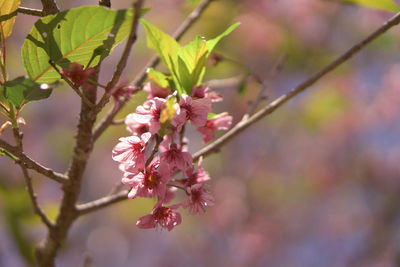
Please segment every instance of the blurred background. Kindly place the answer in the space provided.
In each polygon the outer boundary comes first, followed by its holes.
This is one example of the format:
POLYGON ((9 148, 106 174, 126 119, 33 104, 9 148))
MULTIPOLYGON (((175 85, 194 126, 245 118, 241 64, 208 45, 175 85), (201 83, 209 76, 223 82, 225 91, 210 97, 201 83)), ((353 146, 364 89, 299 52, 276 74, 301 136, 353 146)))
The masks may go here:
MULTIPOLYGON (((79 219, 72 227, 67 242, 58 255, 57 267, 82 266, 85 260, 94 266, 161 266, 283 266, 400 266, 400 52, 400 27, 395 27, 353 59, 268 117, 251 127, 224 147, 221 152, 205 159, 204 164, 212 179, 209 186, 217 202, 202 216, 193 216, 182 210, 183 223, 170 232, 159 230, 140 230, 135 225, 138 218, 150 212, 154 204, 152 199, 128 200, 79 219)), ((209 67, 206 78, 214 89, 224 96, 225 101, 214 106, 217 112, 229 111, 235 122, 240 120, 261 88, 255 76, 267 83, 267 100, 272 100, 301 82, 376 29, 394 14, 328 0, 220 0, 212 3, 203 16, 182 40, 184 44, 198 34, 210 39, 235 22, 241 22, 240 26, 217 47, 217 52, 227 59, 209 67), (272 77, 268 74, 281 57, 285 57, 280 71, 272 77)), ((77 96, 64 85, 55 89, 49 99, 30 104, 21 112, 27 123, 23 128, 25 152, 39 162, 60 172, 66 171, 73 147, 80 102, 77 96)), ((33 266, 33 246, 44 237, 46 229, 33 214, 20 169, 7 158, 2 156, 0 163, 0 266, 33 266)), ((128 135, 124 125, 111 127, 99 140, 88 165, 81 195, 82 203, 106 195, 121 178, 121 172, 111 158, 111 151, 118 138, 128 135)), ((200 1, 175 0, 147 0, 146 5, 152 9, 144 16, 147 20, 171 34, 200 1)), ((24 39, 37 18, 21 14, 17 17, 13 35, 7 40, 9 78, 24 75, 20 51, 24 39)), ((61 194, 59 185, 31 171, 40 203, 51 218, 55 218, 61 194)), ((146 47, 143 27, 124 74, 127 79, 132 80, 154 53, 146 47)), ((106 83, 113 71, 123 46, 119 45, 102 67, 101 82, 106 83)), ((66 1, 58 2, 61 10, 79 6, 97 4, 96 0, 66 1)), ((190 152, 196 152, 202 145, 201 134, 190 129, 190 152)), ((123 118, 145 99, 145 94, 138 94, 125 108, 119 118, 123 118)), ((112 0, 113 8, 129 8, 132 0, 112 0)), ((22 0, 21 6, 41 9, 40 0, 22 0)), ((13 142, 8 129, 1 138, 13 142)))

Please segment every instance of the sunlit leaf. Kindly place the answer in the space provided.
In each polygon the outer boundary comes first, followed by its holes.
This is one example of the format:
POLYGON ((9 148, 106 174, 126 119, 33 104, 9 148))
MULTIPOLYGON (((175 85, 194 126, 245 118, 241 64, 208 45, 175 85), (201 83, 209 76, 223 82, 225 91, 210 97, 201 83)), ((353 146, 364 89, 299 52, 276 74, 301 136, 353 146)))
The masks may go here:
POLYGON ((147 44, 149 48, 153 49, 157 52, 161 59, 167 67, 171 70, 177 61, 177 54, 179 47, 179 45, 174 38, 163 32, 161 30, 142 19, 140 21, 142 25, 144 25, 146 32, 147 40, 147 44))
MULTIPOLYGON (((0 0, 0 15, 7 15, 12 13, 15 12, 18 8, 20 4, 20 0, 0 0)), ((0 23, 0 30, 1 30, 3 34, 3 38, 5 39, 11 35, 13 27, 15 20, 15 16, 13 16, 13 17, 0 23)))
POLYGON ((193 86, 201 84, 205 71, 208 58, 215 47, 222 38, 234 30, 240 24, 238 23, 231 26, 225 31, 217 37, 209 41, 205 41, 202 37, 197 37, 191 42, 185 46, 181 46, 170 36, 146 21, 142 19, 141 22, 145 27, 147 35, 147 42, 148 46, 156 51, 169 70, 174 84, 173 89, 178 91, 179 96, 185 93, 190 95, 193 86))
POLYGON ((372 8, 390 11, 396 12, 400 11, 400 7, 392 0, 339 0, 341 1, 349 3, 353 3, 355 4, 367 6, 372 8))
POLYGON ((112 49, 128 35, 130 31, 131 22, 133 18, 133 10, 113 10, 98 6, 84 6, 86 7, 75 8, 39 19, 35 24, 26 38, 22 48, 22 55, 25 69, 32 80, 42 83, 52 83, 60 78, 57 72, 52 68, 48 62, 50 59, 62 68, 68 67, 71 62, 76 62, 87 67, 89 63, 91 67, 97 64, 109 54, 111 53, 112 49))
POLYGON ((53 90, 51 89, 44 88, 40 84, 36 83, 29 79, 25 77, 19 77, 13 80, 5 82, 2 86, 5 98, 11 102, 16 108, 20 108, 21 106, 30 102, 42 99, 48 98, 53 90))
POLYGON ((153 69, 154 68, 149 68, 147 71, 148 77, 155 82, 155 83, 164 88, 168 88, 170 86, 169 81, 170 78, 166 75, 153 69))

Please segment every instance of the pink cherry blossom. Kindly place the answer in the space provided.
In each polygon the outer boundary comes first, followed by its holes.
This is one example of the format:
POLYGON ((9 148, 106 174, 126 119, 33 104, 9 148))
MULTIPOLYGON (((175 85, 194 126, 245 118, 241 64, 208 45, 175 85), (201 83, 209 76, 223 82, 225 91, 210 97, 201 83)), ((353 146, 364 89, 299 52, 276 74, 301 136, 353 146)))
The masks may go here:
POLYGON ((180 133, 182 128, 186 121, 190 120, 192 124, 198 127, 204 126, 207 120, 208 113, 212 111, 211 106, 211 100, 207 98, 192 99, 189 95, 183 94, 180 100, 180 109, 178 113, 171 123, 177 128, 180 133))
POLYGON ((159 196, 162 200, 165 196, 166 192, 166 184, 170 176, 170 173, 167 165, 162 163, 158 159, 145 168, 144 172, 140 172, 136 174, 126 172, 122 180, 122 183, 131 187, 133 187, 129 193, 127 197, 132 199, 136 197, 146 197, 144 198, 159 196))
POLYGON ((136 136, 124 137, 119 139, 120 142, 115 146, 112 152, 112 159, 125 165, 124 170, 134 173, 144 167, 145 163, 145 150, 146 144, 151 137, 151 133, 144 133, 140 137, 136 136))
POLYGON ((144 91, 148 93, 148 99, 152 99, 156 97, 166 99, 172 92, 171 88, 164 88, 158 85, 157 85, 150 82, 145 85, 144 84, 143 91, 144 91))
POLYGON ((202 184, 196 184, 186 189, 189 196, 189 197, 182 202, 182 206, 185 208, 189 208, 189 211, 191 214, 202 213, 205 211, 205 207, 208 206, 213 206, 215 202, 214 198, 205 190, 202 184))
POLYGON ((137 122, 139 121, 135 118, 137 118, 137 114, 133 113, 130 114, 129 113, 125 119, 126 129, 134 135, 138 135, 139 136, 146 132, 149 132, 149 125, 146 123, 137 122))
POLYGON ((204 126, 200 127, 197 128, 198 131, 203 134, 203 139, 204 143, 206 143, 210 141, 214 138, 214 133, 212 133, 216 130, 228 130, 232 123, 232 117, 228 115, 226 114, 228 113, 222 113, 217 116, 208 120, 207 121, 204 126))
POLYGON ((172 211, 179 208, 180 204, 167 207, 161 206, 162 202, 163 201, 159 201, 153 209, 151 213, 140 218, 139 219, 136 224, 138 228, 145 229, 155 228, 158 225, 171 231, 177 225, 181 224, 182 219, 180 214, 172 211))
POLYGON ((95 68, 88 68, 84 69, 84 66, 79 64, 75 62, 71 63, 68 69, 62 69, 61 72, 62 73, 66 76, 75 84, 79 86, 81 86, 87 89, 92 89, 96 87, 96 86, 88 82, 88 80, 89 76, 93 74, 95 70, 93 69, 95 68))
POLYGON ((138 124, 144 124, 148 125, 150 133, 154 134, 158 132, 161 127, 160 118, 161 112, 163 107, 166 100, 161 98, 156 97, 152 99, 147 101, 143 104, 144 105, 136 107, 136 112, 133 116, 133 120, 138 124))
POLYGON ((179 145, 172 143, 172 136, 170 135, 166 135, 163 141, 160 145, 160 151, 162 152, 160 156, 161 160, 166 162, 169 166, 169 167, 172 173, 176 167, 177 168, 183 172, 185 172, 188 166, 190 169, 192 166, 193 160, 191 154, 185 151, 181 151, 183 150, 177 146, 179 145))
POLYGON ((202 162, 203 158, 201 156, 198 162, 197 172, 194 172, 194 167, 189 168, 186 172, 188 178, 182 179, 182 183, 183 182, 185 187, 189 187, 196 184, 200 184, 205 182, 211 179, 209 175, 204 169, 202 166, 202 162))
POLYGON ((192 97, 193 99, 204 98, 208 98, 212 101, 210 102, 220 102, 223 100, 222 96, 217 93, 214 91, 210 91, 210 88, 202 85, 198 86, 194 86, 192 89, 192 97))

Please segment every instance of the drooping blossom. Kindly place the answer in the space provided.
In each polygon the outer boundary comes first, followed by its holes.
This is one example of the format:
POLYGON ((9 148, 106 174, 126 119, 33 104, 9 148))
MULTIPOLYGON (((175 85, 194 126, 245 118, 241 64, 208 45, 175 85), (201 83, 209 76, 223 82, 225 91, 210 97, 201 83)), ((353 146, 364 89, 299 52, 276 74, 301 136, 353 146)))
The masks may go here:
POLYGON ((124 137, 119 139, 120 142, 115 146, 112 152, 112 158, 116 161, 122 163, 124 166, 124 170, 129 172, 134 173, 144 167, 145 163, 145 150, 146 144, 151 137, 151 133, 145 133, 140 136, 136 136, 124 137))
POLYGON ((183 93, 180 100, 180 109, 178 113, 171 123, 177 128, 179 132, 180 132, 184 124, 189 120, 194 125, 198 127, 204 126, 207 120, 208 113, 212 111, 211 106, 211 100, 207 98, 191 99, 193 98, 183 93))
POLYGON ((155 228, 158 225, 170 231, 177 225, 181 224, 182 219, 180 213, 172 211, 179 208, 180 204, 164 207, 163 208, 161 199, 155 206, 150 214, 144 216, 139 219, 136 224, 138 228, 145 229, 155 228))
POLYGON ((93 68, 88 68, 84 69, 84 66, 79 64, 75 62, 74 62, 70 64, 69 68, 65 69, 62 69, 61 72, 63 74, 67 77, 75 84, 79 86, 81 86, 87 89, 94 89, 96 86, 88 82, 89 77, 94 73, 95 69, 93 68))
POLYGON ((164 88, 156 84, 150 82, 146 84, 145 84, 142 90, 148 93, 148 99, 152 99, 156 97, 166 99, 172 92, 171 88, 164 88))
POLYGON ((144 171, 136 174, 132 173, 125 173, 123 178, 122 183, 131 187, 132 188, 128 195, 128 198, 143 197, 145 198, 158 196, 162 199, 165 197, 167 188, 166 189, 166 184, 170 176, 168 165, 164 163, 159 163, 161 161, 157 160, 147 166, 144 171))
POLYGON ((154 134, 158 132, 161 128, 160 117, 162 109, 166 100, 161 98, 156 97, 152 99, 147 101, 142 105, 137 107, 136 109, 136 113, 133 114, 131 120, 133 124, 144 124, 148 125, 150 133, 154 134))
POLYGON ((126 129, 134 135, 138 135, 139 136, 146 132, 149 132, 149 126, 147 123, 139 122, 136 120, 136 116, 137 117, 135 113, 130 113, 132 114, 128 114, 125 119, 126 129))
POLYGON ((196 128, 203 135, 203 139, 204 143, 206 143, 210 141, 214 138, 214 131, 217 130, 228 130, 232 123, 232 117, 230 116, 225 112, 218 115, 210 119, 208 119, 204 126, 196 128))
POLYGON ((182 206, 185 208, 189 208, 189 212, 192 214, 201 213, 205 212, 205 207, 209 206, 213 206, 215 202, 214 198, 211 195, 207 190, 205 190, 202 184, 196 184, 192 186, 187 188, 187 192, 189 196, 189 197, 182 202, 182 206))
POLYGON ((202 166, 202 162, 203 158, 201 156, 198 162, 198 164, 197 170, 195 173, 194 168, 194 167, 189 168, 186 172, 187 178, 183 179, 182 180, 183 183, 185 187, 189 187, 194 185, 197 184, 201 184, 211 179, 209 175, 204 169, 202 166))
POLYGON ((160 151, 162 152, 160 156, 161 160, 166 162, 169 166, 172 173, 176 167, 178 169, 184 172, 185 172, 187 168, 191 168, 192 166, 193 160, 191 154, 187 152, 182 150, 178 145, 172 142, 173 137, 170 135, 166 135, 163 141, 160 145, 160 151))
POLYGON ((129 82, 127 79, 123 79, 114 89, 111 90, 113 91, 112 95, 115 101, 118 103, 122 101, 124 99, 131 96, 134 92, 138 90, 138 88, 134 86, 129 86, 129 82))
POLYGON ((210 91, 210 88, 202 85, 198 86, 194 86, 192 89, 192 97, 193 99, 204 98, 208 98, 212 101, 210 102, 221 102, 223 99, 223 97, 216 92, 214 91, 210 91))

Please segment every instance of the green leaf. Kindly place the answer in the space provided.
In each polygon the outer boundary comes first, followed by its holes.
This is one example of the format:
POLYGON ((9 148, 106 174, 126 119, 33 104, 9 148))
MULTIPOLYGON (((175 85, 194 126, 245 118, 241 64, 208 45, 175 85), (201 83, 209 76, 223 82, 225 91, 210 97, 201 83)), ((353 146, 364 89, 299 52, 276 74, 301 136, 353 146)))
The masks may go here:
POLYGON ((147 39, 147 44, 149 48, 153 49, 157 52, 161 59, 167 67, 171 70, 177 62, 177 53, 180 46, 179 45, 174 38, 163 32, 143 19, 140 19, 141 24, 145 27, 147 39))
POLYGON ((182 60, 184 62, 184 66, 181 61, 179 67, 181 75, 188 75, 189 79, 187 79, 186 84, 182 85, 186 90, 189 95, 193 86, 201 83, 202 74, 204 73, 205 67, 207 60, 208 49, 206 43, 202 38, 197 36, 194 41, 185 46, 179 48, 178 53, 178 60, 182 60))
POLYGON ((51 83, 60 79, 58 74, 48 63, 50 59, 62 68, 67 68, 71 62, 76 62, 87 67, 96 65, 107 56, 110 54, 114 47, 124 39, 129 34, 133 15, 133 10, 113 10, 98 6, 86 6, 75 8, 39 19, 35 24, 26 38, 22 47, 22 55, 25 69, 32 80, 41 83, 51 83))
POLYGON ((152 68, 147 69, 147 73, 148 77, 161 87, 166 88, 170 87, 170 77, 160 72, 159 72, 152 68))
POLYGON ((378 9, 385 10, 389 11, 396 12, 400 11, 400 7, 392 0, 341 0, 341 1, 349 3, 353 3, 355 4, 362 5, 373 8, 378 9))
POLYGON ((217 37, 209 41, 205 41, 202 37, 197 37, 191 42, 185 46, 181 46, 170 36, 141 18, 140 22, 145 26, 147 37, 147 42, 148 46, 156 51, 169 70, 174 84, 173 88, 178 91, 179 96, 185 93, 190 95, 193 86, 201 84, 205 72, 207 60, 214 48, 222 38, 234 30, 240 24, 238 23, 231 26, 224 32, 217 37))
POLYGON ((2 87, 3 89, 5 98, 9 100, 18 110, 24 105, 30 102, 42 99, 48 98, 53 90, 51 89, 42 89, 41 85, 27 78, 22 76, 10 81, 5 82, 2 87))

